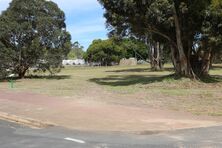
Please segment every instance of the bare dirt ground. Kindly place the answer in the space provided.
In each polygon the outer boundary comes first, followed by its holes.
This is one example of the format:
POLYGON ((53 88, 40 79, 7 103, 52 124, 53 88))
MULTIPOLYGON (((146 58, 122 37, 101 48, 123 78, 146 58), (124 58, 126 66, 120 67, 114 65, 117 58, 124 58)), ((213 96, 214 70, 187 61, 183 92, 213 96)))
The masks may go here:
POLYGON ((133 104, 126 104, 126 105, 107 102, 97 101, 98 98, 103 96, 108 97, 110 96, 107 92, 106 96, 103 91, 99 90, 86 94, 86 96, 91 97, 91 99, 84 98, 78 99, 69 99, 62 97, 51 97, 46 95, 42 95, 33 93, 19 92, 15 92, 11 91, 1 90, 0 93, 0 111, 5 112, 19 116, 23 117, 27 117, 41 121, 52 122, 59 126, 61 126, 78 130, 97 131, 111 131, 134 132, 143 133, 149 131, 160 131, 180 129, 188 128, 203 127, 217 125, 222 123, 222 118, 218 117, 200 116, 195 116, 188 113, 181 112, 177 111, 170 111, 165 109, 155 108, 147 108, 147 106, 133 104), (95 95, 97 99, 93 98, 95 95))

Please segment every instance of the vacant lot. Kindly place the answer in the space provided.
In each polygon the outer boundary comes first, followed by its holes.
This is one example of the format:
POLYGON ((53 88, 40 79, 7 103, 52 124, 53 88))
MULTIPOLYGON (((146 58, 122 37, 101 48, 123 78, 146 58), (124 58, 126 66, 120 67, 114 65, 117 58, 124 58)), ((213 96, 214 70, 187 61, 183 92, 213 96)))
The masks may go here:
POLYGON ((165 70, 161 72, 151 72, 148 65, 141 65, 143 66, 127 67, 66 67, 58 76, 50 77, 45 74, 34 78, 29 78, 22 80, 17 80, 13 89, 9 88, 8 82, 0 82, 0 90, 22 91, 46 94, 52 96, 60 96, 64 99, 77 99, 83 101, 95 101, 112 104, 119 104, 129 106, 138 106, 176 110, 191 112, 195 114, 200 114, 216 116, 222 116, 222 65, 215 65, 213 70, 211 72, 212 78, 203 79, 202 81, 192 81, 188 79, 175 79, 173 75, 172 77, 173 71, 170 66, 166 66, 165 70))

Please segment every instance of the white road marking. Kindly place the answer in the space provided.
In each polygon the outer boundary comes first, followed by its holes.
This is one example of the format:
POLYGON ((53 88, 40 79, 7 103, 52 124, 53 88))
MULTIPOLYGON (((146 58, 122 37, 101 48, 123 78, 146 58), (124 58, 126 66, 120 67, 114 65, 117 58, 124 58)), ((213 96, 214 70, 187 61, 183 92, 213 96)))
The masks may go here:
POLYGON ((180 136, 176 136, 170 135, 172 136, 168 136, 171 138, 182 141, 184 141, 186 140, 182 137, 180 136))
POLYGON ((72 138, 66 137, 68 138, 63 138, 66 140, 78 143, 85 144, 86 142, 82 140, 72 138))

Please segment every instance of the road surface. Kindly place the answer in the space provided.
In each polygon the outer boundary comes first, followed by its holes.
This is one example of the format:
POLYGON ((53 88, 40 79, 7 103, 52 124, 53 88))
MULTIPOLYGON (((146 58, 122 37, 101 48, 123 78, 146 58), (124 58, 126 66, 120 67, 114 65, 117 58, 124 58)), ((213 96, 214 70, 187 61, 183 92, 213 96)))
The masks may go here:
POLYGON ((145 132, 142 134, 127 134, 115 132, 111 133, 82 132, 78 131, 73 131, 57 127, 50 128, 44 129, 33 129, 4 121, 0 120, 0 147, 3 148, 168 148, 178 147, 180 148, 187 147, 191 148, 195 147, 222 147, 222 126, 196 129, 182 130, 170 132, 162 133, 155 133, 145 132))

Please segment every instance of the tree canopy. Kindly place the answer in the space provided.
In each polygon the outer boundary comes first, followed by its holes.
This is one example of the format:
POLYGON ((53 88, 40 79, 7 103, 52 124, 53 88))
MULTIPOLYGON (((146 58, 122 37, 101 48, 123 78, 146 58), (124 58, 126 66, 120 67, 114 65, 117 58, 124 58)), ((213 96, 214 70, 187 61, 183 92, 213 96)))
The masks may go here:
POLYGON ((109 38, 111 39, 103 40, 94 40, 90 46, 89 47, 85 55, 85 59, 90 62, 97 62, 102 64, 100 65, 109 66, 113 64, 111 63, 119 63, 120 59, 123 58, 130 58, 135 57, 140 60, 146 60, 148 57, 148 49, 146 45, 144 43, 134 39, 129 39, 129 38, 118 40, 120 39, 114 38, 109 38))
POLYGON ((72 45, 72 47, 68 55, 68 59, 82 59, 84 57, 84 53, 85 53, 83 50, 84 47, 79 44, 79 42, 74 42, 72 45))
POLYGON ((62 65, 62 60, 66 57, 69 52, 71 46, 70 42, 71 38, 70 34, 66 31, 65 16, 64 12, 57 6, 54 2, 45 0, 13 0, 10 4, 9 8, 1 14, 0 19, 0 56, 1 62, 0 67, 9 71, 9 70, 13 73, 18 74, 20 78, 24 77, 25 73, 29 68, 33 67, 39 70, 45 71, 47 70, 51 72, 51 73, 59 71, 62 65))
POLYGON ((145 45, 142 41, 131 38, 125 38, 123 39, 122 39, 118 41, 117 40, 117 44, 123 48, 123 57, 126 58, 130 58, 134 57, 138 60, 146 60, 148 59, 149 47, 145 45))
POLYGON ((94 40, 90 46, 89 47, 86 53, 85 58, 87 61, 92 62, 97 62, 104 66, 108 66, 112 65, 112 62, 118 62, 121 57, 122 53, 121 52, 123 51, 120 46, 116 45, 112 40, 112 39, 105 40, 97 39, 99 40, 94 40))
POLYGON ((184 0, 180 1, 176 0, 132 0, 128 1, 124 0, 98 0, 105 9, 106 10, 104 15, 107 20, 107 26, 111 33, 112 34, 117 34, 121 36, 135 36, 139 38, 147 39, 148 42, 157 41, 163 43, 171 48, 172 59, 175 69, 177 75, 195 78, 208 75, 210 62, 213 55, 213 51, 217 52, 220 44, 221 44, 221 19, 222 17, 220 13, 222 9, 220 0, 184 0))

